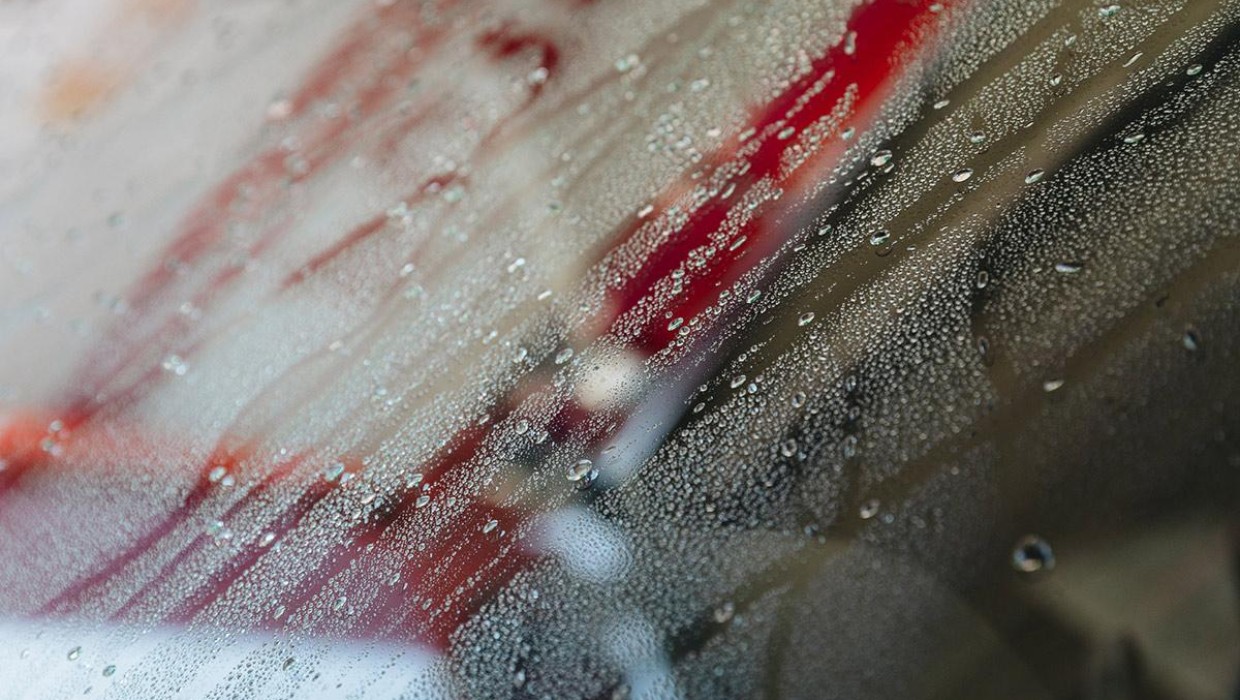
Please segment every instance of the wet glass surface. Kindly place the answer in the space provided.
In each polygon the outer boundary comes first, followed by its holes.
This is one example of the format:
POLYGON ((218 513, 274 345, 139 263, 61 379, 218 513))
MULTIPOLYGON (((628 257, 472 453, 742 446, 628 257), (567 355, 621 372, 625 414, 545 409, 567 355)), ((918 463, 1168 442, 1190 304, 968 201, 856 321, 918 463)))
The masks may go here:
POLYGON ((471 0, 8 0, 0 11, 0 698, 1236 698, 1240 663, 1240 244, 1240 2, 988 0, 745 1, 471 0))

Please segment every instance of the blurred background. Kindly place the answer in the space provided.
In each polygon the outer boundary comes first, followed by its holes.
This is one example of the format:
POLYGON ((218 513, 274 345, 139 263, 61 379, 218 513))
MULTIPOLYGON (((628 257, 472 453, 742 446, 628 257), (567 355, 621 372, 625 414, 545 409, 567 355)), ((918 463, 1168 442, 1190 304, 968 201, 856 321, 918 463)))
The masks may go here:
POLYGON ((1240 3, 1187 0, 775 0, 501 0, 0 0, 0 697, 583 698, 861 698, 1232 699, 1240 694, 1240 3))

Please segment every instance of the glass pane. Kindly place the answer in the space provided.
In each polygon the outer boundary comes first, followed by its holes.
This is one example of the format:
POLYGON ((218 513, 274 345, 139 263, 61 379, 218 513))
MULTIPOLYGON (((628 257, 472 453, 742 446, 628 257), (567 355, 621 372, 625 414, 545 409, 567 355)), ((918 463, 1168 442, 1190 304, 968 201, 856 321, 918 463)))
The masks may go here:
POLYGON ((0 13, 0 698, 728 698, 1229 698, 1238 691, 1240 532, 1240 3, 1178 0, 861 0, 355 0, 10 0, 0 13))

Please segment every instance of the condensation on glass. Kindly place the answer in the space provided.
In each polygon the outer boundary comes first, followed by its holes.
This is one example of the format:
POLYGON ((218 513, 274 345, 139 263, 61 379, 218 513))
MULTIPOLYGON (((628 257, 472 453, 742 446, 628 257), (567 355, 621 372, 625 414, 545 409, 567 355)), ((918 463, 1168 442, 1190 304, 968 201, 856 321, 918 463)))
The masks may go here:
POLYGON ((683 0, 363 1, 16 0, 0 8, 0 698, 724 698, 931 698, 1234 697, 1240 654, 1240 418, 1240 3, 1178 0, 863 0, 683 0))

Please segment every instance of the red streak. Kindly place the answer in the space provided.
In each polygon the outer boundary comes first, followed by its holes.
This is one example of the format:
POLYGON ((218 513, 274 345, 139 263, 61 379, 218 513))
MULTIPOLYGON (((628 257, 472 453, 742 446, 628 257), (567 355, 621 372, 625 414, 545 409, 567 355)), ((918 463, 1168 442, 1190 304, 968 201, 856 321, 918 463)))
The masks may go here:
MULTIPOLYGON (((606 324, 619 336, 624 318, 638 319, 622 333, 631 346, 649 356, 667 346, 678 334, 652 312, 652 290, 665 287, 673 272, 683 269, 686 291, 664 307, 686 320, 698 315, 786 236, 797 198, 837 164, 841 146, 824 142, 796 169, 785 173, 799 134, 837 113, 851 88, 855 100, 843 121, 863 125, 888 96, 892 82, 914 54, 905 48, 922 43, 933 20, 929 1, 877 0, 860 5, 849 24, 861 43, 856 55, 837 45, 814 60, 807 71, 753 114, 751 139, 733 138, 728 147, 710 158, 713 169, 736 168, 733 198, 714 198, 688 212, 688 222, 651 246, 660 214, 695 184, 687 178, 669 187, 650 221, 634 222, 617 233, 604 261, 633 263, 634 273, 610 292, 606 324), (790 192, 781 200, 764 202, 745 220, 736 203, 766 180, 790 192), (697 266, 688 264, 694 253, 714 244, 716 253, 697 266), (743 222, 726 241, 720 236, 731 219, 743 222), (731 251, 726 242, 742 236, 749 242, 731 251)), ((221 183, 195 209, 162 258, 191 264, 220 249, 230 220, 258 220, 285 197, 284 180, 311 178, 348 153, 380 112, 398 98, 398 87, 424 63, 419 58, 446 40, 443 30, 422 25, 414 2, 383 7, 351 30, 290 100, 307 165, 302 173, 289 175, 284 150, 267 150, 221 183), (376 69, 372 35, 379 22, 410 24, 417 52, 403 50, 376 69), (306 115, 317 100, 350 98, 357 117, 335 119, 324 125, 306 115)), ((500 586, 532 561, 507 534, 534 515, 477 500, 449 527, 452 537, 431 537, 424 552, 402 552, 404 588, 375 593, 364 634, 393 636, 446 649, 451 635, 500 586), (493 519, 499 526, 489 534, 481 531, 493 519)), ((0 428, 0 455, 8 464, 0 474, 0 496, 31 468, 49 463, 43 444, 46 438, 87 441, 75 447, 88 454, 105 439, 98 431, 80 430, 104 406, 124 405, 155 382, 159 369, 132 371, 131 366, 151 355, 140 350, 177 337, 184 330, 175 314, 137 332, 121 324, 105 338, 105 352, 84 367, 78 383, 86 389, 73 400, 60 435, 52 435, 42 415, 18 416, 0 428), (95 398, 126 372, 133 377, 105 402, 95 398)), ((415 506, 419 495, 453 490, 485 456, 490 430, 473 425, 422 466, 423 484, 405 490, 382 514, 350 529, 316 572, 285 603, 290 616, 313 611, 316 597, 335 579, 360 566, 364 571, 394 557, 397 528, 431 516, 415 506)), ((183 524, 204 516, 217 485, 206 476, 218 464, 235 474, 251 457, 249 449, 221 450, 204 464, 184 501, 129 547, 92 574, 73 582, 42 608, 45 614, 73 614, 183 524)), ((299 494, 270 527, 279 542, 340 486, 320 479, 308 484, 296 468, 310 457, 298 454, 267 471, 219 518, 225 521, 287 486, 299 494)), ((255 567, 269 550, 250 543, 221 570, 192 592, 166 617, 169 621, 190 622, 255 567)), ((548 79, 560 69, 560 52, 548 38, 507 25, 477 37, 477 44, 496 61, 533 53, 548 79)), ((302 282, 349 249, 386 229, 382 214, 360 224, 284 280, 284 288, 302 282)), ((164 581, 208 545, 209 536, 199 533, 115 613, 125 620, 154 599, 164 581)), ((177 273, 162 264, 140 281, 131 301, 137 319, 156 314, 179 282, 177 273)), ((598 444, 608 436, 599 415, 569 401, 551 423, 559 438, 572 434, 598 444)), ((188 296, 202 307, 240 271, 237 266, 215 270, 188 296)), ((124 431, 117 445, 139 456, 157 437, 124 431)), ((491 415, 502 421, 535 386, 520 384, 491 415)), ((249 248, 253 253, 273 244, 288 228, 279 224, 268 228, 249 248)), ((409 201, 453 181, 447 174, 420 185, 409 201)), ((530 85, 530 101, 539 96, 542 82, 530 85)), ((359 471, 359 462, 348 459, 349 471, 359 471)))
MULTIPOLYGON (((711 245, 728 216, 736 216, 737 200, 767 178, 786 190, 810 183, 836 165, 840 148, 825 148, 795 174, 780 173, 792 148, 798 146, 795 136, 832 114, 852 87, 858 97, 847 121, 865 123, 856 117, 874 112, 890 91, 891 83, 910 57, 905 50, 927 30, 935 15, 929 9, 935 2, 924 0, 907 2, 878 0, 859 6, 849 26, 864 45, 851 54, 843 41, 813 61, 808 71, 754 113, 751 132, 758 147, 737 137, 726 151, 715 154, 711 162, 717 168, 738 161, 749 167, 732 179, 735 189, 728 201, 717 197, 689 214, 689 222, 653 251, 634 253, 645 258, 641 268, 613 293, 609 307, 617 316, 652 304, 651 289, 678 269, 684 270, 687 293, 674 297, 662 307, 673 316, 689 320, 712 304, 721 289, 727 289, 749 269, 746 258, 751 262, 775 248, 788 227, 785 219, 792 211, 797 198, 786 193, 780 204, 765 203, 731 240, 744 236, 748 241, 734 252, 717 248, 716 256, 698 271, 688 264, 690 253, 711 245), (779 138, 785 130, 792 130, 792 136, 779 138)), ((667 346, 676 336, 678 330, 668 330, 666 318, 650 318, 638 331, 625 333, 633 345, 650 354, 667 346)), ((620 234, 609 256, 623 252, 627 244, 645 247, 638 236, 655 224, 636 221, 620 234)), ((687 181, 679 190, 691 187, 687 181)))
POLYGON ((540 93, 545 82, 556 72, 560 62, 560 53, 554 42, 550 38, 531 32, 520 32, 509 24, 497 29, 484 33, 477 42, 480 47, 491 52, 492 56, 498 60, 508 59, 532 50, 539 55, 539 66, 545 73, 541 80, 533 82, 531 87, 532 93, 531 97, 535 97, 540 93))

